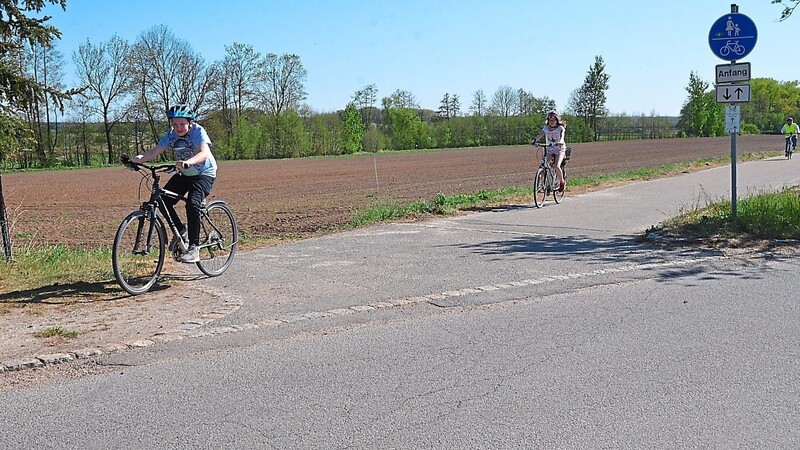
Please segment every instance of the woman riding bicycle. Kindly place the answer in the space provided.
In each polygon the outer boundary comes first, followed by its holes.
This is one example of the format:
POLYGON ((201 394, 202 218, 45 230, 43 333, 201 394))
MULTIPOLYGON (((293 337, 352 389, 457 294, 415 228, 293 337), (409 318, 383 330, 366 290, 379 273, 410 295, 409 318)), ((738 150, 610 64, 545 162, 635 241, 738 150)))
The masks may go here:
POLYGON ((181 262, 192 263, 199 261, 199 252, 198 248, 200 229, 200 208, 203 201, 210 193, 216 176, 217 164, 210 149, 211 142, 205 129, 200 125, 194 122, 195 114, 188 105, 181 104, 170 107, 167 113, 172 129, 162 136, 158 144, 143 154, 130 158, 131 162, 140 163, 152 160, 168 149, 172 149, 178 173, 170 178, 163 188, 180 196, 187 195, 186 207, 187 223, 185 227, 174 208, 177 199, 164 198, 168 212, 180 231, 184 239, 188 238, 189 250, 179 258, 181 262))
POLYGON ((780 132, 785 135, 786 143, 786 150, 788 154, 789 148, 790 143, 792 153, 795 149, 797 144, 797 139, 799 128, 800 128, 797 123, 794 123, 792 117, 788 117, 786 120, 786 124, 781 128, 780 132))
POLYGON ((563 122, 555 111, 551 111, 547 115, 546 123, 539 134, 532 139, 532 143, 536 144, 541 138, 546 136, 547 142, 546 157, 552 157, 555 161, 554 165, 559 185, 559 192, 563 192, 566 185, 561 167, 561 165, 565 157, 566 146, 565 139, 565 130, 566 124, 563 122))

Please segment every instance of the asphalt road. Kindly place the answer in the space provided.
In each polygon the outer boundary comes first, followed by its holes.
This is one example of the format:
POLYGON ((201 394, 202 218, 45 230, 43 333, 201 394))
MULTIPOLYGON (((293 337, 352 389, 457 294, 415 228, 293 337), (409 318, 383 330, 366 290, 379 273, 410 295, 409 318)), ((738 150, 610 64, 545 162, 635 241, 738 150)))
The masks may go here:
MULTIPOLYGON (((730 198, 730 167, 726 167, 572 197, 544 208, 515 207, 417 223, 387 224, 245 253, 224 277, 202 281, 206 289, 240 301, 238 310, 204 327, 198 337, 110 355, 99 360, 109 372, 0 393, 0 445, 11 448, 544 448, 795 448, 800 446, 800 413, 798 264, 793 252, 770 253, 658 248, 638 245, 633 238, 652 224, 711 199, 730 198)), ((739 191, 743 194, 764 186, 800 185, 800 161, 776 159, 739 165, 739 191)))

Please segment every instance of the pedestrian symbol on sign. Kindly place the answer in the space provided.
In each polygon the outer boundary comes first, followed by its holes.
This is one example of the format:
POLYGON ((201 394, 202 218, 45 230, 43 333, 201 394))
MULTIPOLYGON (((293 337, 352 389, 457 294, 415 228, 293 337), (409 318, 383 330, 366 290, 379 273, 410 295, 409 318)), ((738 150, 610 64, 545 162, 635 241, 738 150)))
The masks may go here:
POLYGON ((726 29, 728 37, 735 37, 739 36, 740 30, 739 26, 735 23, 733 22, 732 18, 729 14, 728 19, 726 25, 726 29))

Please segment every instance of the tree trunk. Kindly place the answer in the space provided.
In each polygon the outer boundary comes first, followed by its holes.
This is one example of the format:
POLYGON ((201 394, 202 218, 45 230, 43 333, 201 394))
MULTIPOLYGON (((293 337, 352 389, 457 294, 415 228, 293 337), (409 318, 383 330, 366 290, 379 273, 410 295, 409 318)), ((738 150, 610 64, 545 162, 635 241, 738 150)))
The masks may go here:
POLYGON ((10 237, 7 215, 3 192, 2 191, 2 179, 0 173, 0 232, 2 235, 4 253, 6 261, 10 263, 12 260, 12 247, 10 237))

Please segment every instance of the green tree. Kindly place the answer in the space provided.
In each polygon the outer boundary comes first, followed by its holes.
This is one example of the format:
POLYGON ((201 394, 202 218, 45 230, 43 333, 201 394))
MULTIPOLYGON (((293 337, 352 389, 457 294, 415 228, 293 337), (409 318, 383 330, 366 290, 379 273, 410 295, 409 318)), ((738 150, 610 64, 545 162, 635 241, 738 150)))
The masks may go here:
POLYGON ((441 101, 440 102, 440 106, 437 112, 438 117, 445 120, 449 120, 453 116, 451 112, 451 98, 449 93, 445 93, 441 101))
POLYGON ((375 104, 377 100, 377 88, 375 84, 370 84, 363 89, 355 92, 353 100, 358 111, 360 112, 364 126, 368 127, 370 123, 375 123, 378 116, 378 109, 375 104))
POLYGON ((609 75, 605 73, 605 65, 602 56, 596 56, 594 64, 590 68, 585 78, 584 83, 580 88, 573 92, 570 98, 568 109, 574 114, 582 118, 594 134, 594 139, 598 140, 598 133, 599 123, 602 118, 606 116, 608 112, 605 106, 606 100, 606 92, 609 87, 609 75))
MULTIPOLYGON (((5 155, 13 151, 14 147, 21 144, 21 139, 7 136, 22 136, 19 131, 20 122, 17 115, 35 105, 51 100, 59 109, 63 110, 63 103, 73 92, 63 92, 42 84, 26 75, 20 68, 17 62, 26 43, 32 46, 52 47, 52 40, 60 38, 60 33, 56 28, 46 24, 50 17, 46 16, 40 19, 29 17, 25 14, 33 11, 40 12, 48 3, 66 8, 66 0, 0 0, 0 135, 5 136, 0 141, 0 146, 4 147, 0 152, 5 155)), ((7 261, 12 261, 12 251, 7 214, 2 189, 2 181, 0 177, 0 230, 3 240, 4 253, 7 261)))
POLYGON ((752 97, 750 102, 742 104, 742 121, 756 126, 760 131, 769 132, 776 132, 783 124, 787 116, 800 116, 800 82, 796 81, 782 82, 767 78, 753 78, 750 83, 752 87, 752 97))
POLYGON ((701 79, 695 72, 691 72, 689 83, 685 89, 688 93, 688 97, 682 108, 678 126, 682 133, 689 136, 717 136, 724 134, 724 114, 723 107, 716 102, 716 95, 714 91, 709 91, 709 83, 701 79))
POLYGON ((344 153, 351 154, 362 150, 363 141, 365 129, 359 112, 356 107, 354 102, 349 102, 345 108, 343 120, 343 133, 342 137, 344 153))
POLYGON ((428 127, 413 109, 405 108, 391 108, 386 111, 389 121, 389 137, 392 149, 399 150, 431 147, 430 132, 428 127))

